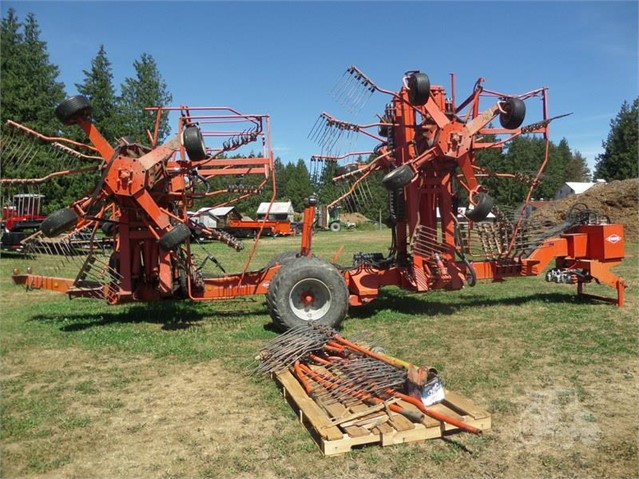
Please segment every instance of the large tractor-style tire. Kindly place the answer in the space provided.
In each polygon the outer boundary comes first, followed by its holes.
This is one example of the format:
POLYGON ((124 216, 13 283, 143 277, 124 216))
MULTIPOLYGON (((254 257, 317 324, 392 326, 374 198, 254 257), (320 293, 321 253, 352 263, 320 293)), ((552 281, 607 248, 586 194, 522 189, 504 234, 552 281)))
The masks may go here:
POLYGON ((44 220, 40 226, 42 233, 47 237, 54 237, 73 228, 76 224, 78 220, 78 217, 74 210, 70 208, 65 208, 58 210, 51 214, 44 220))
POLYGON ((335 232, 340 232, 342 227, 341 224, 339 221, 333 221, 335 222, 331 222, 329 226, 330 231, 335 232))
POLYGON ((283 331, 305 324, 319 324, 333 328, 337 328, 346 316, 348 309, 348 291, 346 283, 339 271, 333 265, 314 257, 299 257, 294 261, 284 264, 272 279, 266 296, 266 300, 273 323, 278 330, 283 331))
POLYGON ((91 104, 85 96, 77 95, 68 98, 60 103, 55 110, 55 114, 59 121, 65 125, 72 125, 78 123, 80 120, 88 118, 92 110, 91 104))
POLYGON ((285 251, 277 254, 269 261, 265 267, 266 270, 278 264, 282 266, 291 262, 300 257, 299 251, 285 251))
POLYGON ((183 131, 183 143, 188 156, 191 161, 199 161, 205 159, 207 156, 206 148, 203 136, 200 129, 196 126, 192 125, 193 126, 187 126, 183 131))
POLYGON ((158 243, 161 249, 168 251, 173 250, 185 241, 191 236, 191 231, 189 227, 183 223, 179 223, 166 233, 159 239, 158 243))
POLYGON ((494 203, 494 199, 486 193, 478 193, 476 197, 476 204, 473 210, 467 212, 465 216, 471 221, 475 222, 479 222, 484 220, 488 215, 492 209, 494 203))
POLYGON ((520 127, 524 120, 526 112, 526 106, 523 100, 516 98, 507 98, 502 103, 502 109, 505 111, 499 115, 499 120, 502 127, 506 129, 515 129, 520 127))
POLYGON ((410 182, 414 176, 414 173, 411 167, 407 163, 397 168, 386 174, 382 180, 383 185, 390 191, 394 191, 403 187, 410 183, 410 182))
POLYGON ((410 75, 407 80, 409 102, 414 106, 421 106, 427 103, 430 95, 430 82, 429 78, 426 74, 419 72, 415 72, 410 75))

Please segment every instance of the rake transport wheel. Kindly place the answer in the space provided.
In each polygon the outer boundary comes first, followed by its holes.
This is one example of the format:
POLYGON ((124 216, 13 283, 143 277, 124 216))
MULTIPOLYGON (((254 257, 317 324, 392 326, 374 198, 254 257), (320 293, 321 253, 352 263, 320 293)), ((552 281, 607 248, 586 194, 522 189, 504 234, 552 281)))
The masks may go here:
POLYGON ((182 223, 179 223, 161 237, 158 242, 160 248, 166 251, 169 251, 174 249, 188 239, 191 235, 191 231, 189 227, 182 223))
POLYGON ((508 98, 503 101, 501 106, 504 111, 499 116, 499 120, 502 127, 506 129, 516 129, 523 123, 526 112, 526 106, 523 100, 516 98, 508 98))
POLYGON ((386 174, 382 180, 383 185, 390 191, 394 191, 404 187, 411 181, 414 175, 412 168, 408 165, 403 165, 399 167, 386 174))
POLYGON ((284 331, 300 325, 312 323, 324 325, 336 329, 346 316, 348 308, 348 291, 346 283, 339 271, 333 265, 314 257, 300 257, 294 261, 284 264, 275 275, 272 280, 266 295, 266 301, 274 324, 277 329, 284 331))
POLYGON ((65 125, 72 125, 77 123, 82 119, 88 118, 92 110, 91 104, 85 96, 77 95, 68 98, 60 103, 55 110, 55 114, 59 121, 65 125))
POLYGON ((430 82, 429 78, 426 74, 419 72, 415 72, 410 75, 407 80, 409 102, 414 106, 421 106, 427 103, 430 95, 430 82))
POLYGON ((475 198, 476 200, 476 204, 473 210, 469 212, 467 212, 465 216, 470 220, 474 222, 479 222, 485 219, 491 211, 494 204, 494 199, 486 193, 478 193, 475 198))
POLYGON ((278 264, 282 266, 291 262, 300 257, 298 251, 285 251, 277 254, 270 260, 265 267, 266 270, 278 264))
POLYGON ((40 226, 42 233, 47 237, 54 237, 74 227, 78 221, 78 217, 74 210, 70 208, 64 208, 59 210, 58 210, 51 214, 44 220, 40 226))
POLYGON ((187 126, 183 131, 183 143, 188 156, 191 161, 197 161, 205 159, 207 156, 204 139, 200 129, 196 126, 187 126))

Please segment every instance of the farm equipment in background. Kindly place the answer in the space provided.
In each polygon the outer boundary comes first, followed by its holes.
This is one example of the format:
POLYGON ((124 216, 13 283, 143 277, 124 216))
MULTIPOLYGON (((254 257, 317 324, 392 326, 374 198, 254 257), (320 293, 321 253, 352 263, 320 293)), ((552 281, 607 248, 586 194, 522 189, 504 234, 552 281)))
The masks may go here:
POLYGON ((41 205, 44 195, 36 193, 14 194, 8 202, 3 202, 2 209, 2 229, 1 248, 5 250, 22 252, 23 248, 22 241, 38 230, 42 222, 47 217, 41 214, 41 205))
POLYGON ((277 236, 289 236, 295 234, 290 221, 266 220, 260 220, 240 219, 238 220, 229 220, 224 230, 232 235, 252 238, 256 236, 259 231, 263 231, 265 235, 276 237, 277 236))
POLYGON ((380 288, 391 285, 415 292, 474 286, 478 280, 537 275, 554 259, 557 267, 547 279, 577 284, 579 295, 592 280, 614 287, 617 299, 601 298, 623 306, 624 282, 609 270, 620 263, 624 255, 623 227, 597 214, 576 211, 561 227, 551 231, 522 214, 511 217, 497 207, 480 180, 485 177, 515 178, 528 183, 527 205, 547 163, 549 150, 547 92, 544 88, 519 95, 507 95, 485 89, 480 78, 470 96, 457 105, 453 76, 452 95, 449 99, 443 87, 431 86, 427 75, 414 71, 405 74, 403 87, 397 92, 381 89, 354 66, 346 72, 346 93, 339 98, 353 97, 356 106, 376 90, 392 98, 376 122, 365 125, 344 122, 322 112, 312 135, 322 147, 322 154, 312 159, 317 164, 337 164, 335 181, 347 182, 345 191, 328 209, 350 198, 353 205, 366 201, 366 181, 380 171, 388 194, 392 239, 389 253, 358 253, 352 266, 335 266, 312 255, 312 235, 317 199, 309 196, 305 204, 300 251, 281 252, 260 270, 248 270, 266 224, 262 224, 242 272, 227 274, 210 253, 198 254, 191 239, 201 234, 239 251, 244 245, 230 234, 194 223, 186 212, 196 198, 220 199, 217 206, 229 206, 249 195, 259 193, 270 180, 273 204, 276 194, 268 115, 244 115, 228 107, 153 107, 157 126, 163 114, 178 114, 177 135, 160 145, 156 126, 151 147, 123 138, 113 147, 90 121, 90 104, 83 96, 70 97, 57 107, 56 114, 63 124, 81 126, 92 145, 45 137, 14 123, 12 129, 81 159, 97 162, 94 166, 52 174, 58 175, 95 170, 99 175, 92 193, 49 215, 41 224, 41 231, 23 242, 29 248, 47 248, 52 239, 64 252, 67 238, 86 230, 94 240, 100 233, 113 238, 113 251, 107 259, 92 247, 79 266, 75 279, 14 273, 13 282, 32 288, 57 290, 73 297, 101 297, 111 304, 185 297, 198 301, 264 294, 274 324, 283 331, 309 322, 337 328, 350 306, 364 305, 378 297, 380 288), (526 178, 518 172, 495 172, 479 165, 478 151, 501 148, 514 138, 527 134, 542 135, 546 141, 545 156, 535 176, 526 178), (371 151, 340 154, 333 151, 342 138, 350 140, 361 134, 377 142, 371 151), (215 179, 235 180, 252 175, 262 179, 259 186, 212 188, 215 179), (253 142, 262 142, 262 155, 227 159, 225 155, 253 142), (540 118, 522 127, 528 102, 540 99, 540 118), (466 212, 467 225, 457 219, 462 188, 471 202, 466 212), (349 161, 364 154, 374 155, 369 162, 349 161), (480 99, 491 99, 490 107, 480 110, 480 99), (495 222, 482 222, 492 212, 495 222), (501 128, 490 126, 498 118, 501 128))
POLYGON ((353 111, 360 108, 374 91, 388 95, 391 99, 374 123, 358 124, 340 120, 325 112, 321 114, 310 135, 323 150, 311 159, 316 168, 331 165, 335 174, 333 181, 344 183, 343 194, 328 207, 350 199, 352 204, 362 204, 371 190, 366 183, 377 172, 381 172, 388 195, 390 215, 386 222, 393 231, 389 254, 362 253, 355 255, 353 265, 339 268, 347 283, 350 306, 357 306, 370 302, 378 296, 381 287, 391 285, 415 292, 424 292, 437 289, 457 290, 483 279, 501 280, 507 277, 538 275, 555 259, 556 267, 546 279, 578 285, 578 294, 584 295, 584 286, 594 281, 616 288, 617 297, 613 299, 596 297, 623 306, 625 282, 609 270, 624 258, 623 227, 596 213, 568 214, 566 223, 552 230, 526 216, 525 212, 548 161, 549 151, 549 125, 554 118, 549 117, 547 89, 541 88, 519 95, 511 95, 488 90, 479 79, 469 97, 458 103, 455 90, 455 75, 451 76, 450 97, 442 86, 431 86, 428 76, 420 71, 408 71, 403 78, 403 87, 397 92, 380 88, 357 67, 350 67, 334 92, 342 103, 350 102, 353 111), (492 171, 481 165, 477 153, 490 149, 500 149, 521 135, 541 135, 545 140, 545 154, 535 175, 529 176, 513 171, 492 171), (485 177, 515 179, 529 185, 523 207, 519 213, 509 214, 498 207, 481 181, 485 177), (353 147, 356 136, 363 136, 377 143, 370 151, 343 151, 353 147), (539 118, 523 126, 527 108, 536 99, 539 118), (464 223, 457 219, 458 206, 465 195, 470 201, 464 223), (351 161, 356 158, 371 157, 371 161, 351 161), (491 126, 494 120, 499 120, 500 128, 491 126), (482 108, 481 101, 489 100, 489 106, 482 108), (483 221, 492 213, 495 221, 483 221))
POLYGON ((355 227, 355 223, 345 222, 340 219, 341 206, 336 204, 331 204, 331 206, 326 205, 322 205, 317 208, 317 217, 316 226, 321 229, 325 230, 329 230, 333 232, 339 232, 344 227, 348 229, 355 227))

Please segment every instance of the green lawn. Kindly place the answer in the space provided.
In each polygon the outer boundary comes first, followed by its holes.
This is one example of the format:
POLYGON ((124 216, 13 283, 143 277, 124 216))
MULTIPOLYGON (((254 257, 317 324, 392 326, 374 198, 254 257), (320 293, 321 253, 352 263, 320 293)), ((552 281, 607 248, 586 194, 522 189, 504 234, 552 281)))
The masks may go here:
MULTIPOLYGON (((56 271, 57 257, 34 262, 6 255, 0 259, 2 385, 2 477, 133 477, 458 477, 487 475, 493 477, 631 477, 637 472, 638 381, 637 244, 632 242, 618 273, 627 279, 626 308, 577 298, 575 287, 546 283, 542 277, 513 279, 499 283, 485 283, 456 292, 437 292, 415 295, 390 287, 368 307, 352 309, 342 328, 345 337, 370 335, 392 355, 417 364, 436 366, 449 388, 466 395, 493 414, 493 431, 481 437, 455 435, 446 440, 381 448, 377 446, 361 448, 341 457, 322 458, 311 439, 269 380, 252 378, 249 373, 253 356, 266 341, 276 337, 262 297, 199 303, 172 301, 117 306, 40 291, 27 292, 10 282, 11 269, 32 266, 35 273, 56 271)), ((338 262, 348 264, 354 252, 387 252, 388 232, 345 231, 315 235, 314 253, 329 260, 344 246, 338 262)), ((298 248, 299 238, 263 239, 251 269, 261 268, 276 252, 298 248)), ((229 272, 240 269, 250 250, 251 243, 241 254, 215 243, 207 247, 229 272)), ((596 290, 612 297, 613 290, 601 287, 596 290)))

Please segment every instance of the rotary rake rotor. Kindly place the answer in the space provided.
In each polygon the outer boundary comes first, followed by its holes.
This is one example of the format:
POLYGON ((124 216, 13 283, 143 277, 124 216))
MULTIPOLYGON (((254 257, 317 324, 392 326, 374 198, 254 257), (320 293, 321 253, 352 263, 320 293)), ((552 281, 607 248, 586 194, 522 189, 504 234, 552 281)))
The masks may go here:
MULTIPOLYGON (((458 102, 455 87, 455 76, 451 75, 450 94, 441 86, 431 85, 429 77, 419 70, 404 73, 401 89, 394 91, 382 88, 355 66, 348 69, 332 93, 340 103, 352 102, 351 111, 357 111, 375 91, 388 97, 389 101, 373 123, 356 123, 336 118, 326 112, 321 113, 310 135, 322 151, 310 160, 315 167, 314 178, 332 177, 332 181, 342 185, 342 192, 327 208, 341 205, 350 211, 370 201, 371 181, 381 181, 387 190, 389 215, 385 222, 393 231, 389 256, 362 253, 356 256, 353 267, 342 269, 351 291, 351 305, 363 304, 373 299, 383 285, 394 285, 415 291, 438 289, 460 289, 465 285, 474 286, 478 279, 537 274, 552 259, 556 259, 559 269, 579 270, 581 274, 572 274, 582 294, 584 284, 594 280, 608 284, 617 290, 617 304, 623 304, 623 281, 608 270, 609 264, 618 263, 623 257, 623 248, 602 249, 594 247, 575 256, 574 237, 566 236, 567 248, 555 248, 551 238, 573 233, 586 234, 588 244, 596 244, 601 232, 586 228, 583 219, 574 219, 552 230, 529 217, 530 203, 548 165, 550 148, 549 127, 551 122, 566 115, 549 116, 547 88, 540 88, 521 94, 509 94, 486 89, 483 78, 478 79, 469 96, 458 102), (482 164, 481 152, 502 149, 515 139, 525 135, 541 138, 546 146, 533 174, 516 171, 494 171, 482 164), (488 185, 502 180, 517 181, 527 187, 521 207, 514 211, 496 205, 488 185), (348 151, 359 138, 372 144, 369 150, 348 151), (595 274, 588 266, 589 259, 607 264, 595 274)), ((604 227, 606 236, 615 246, 623 236, 622 227, 599 217, 596 224, 604 227)))

